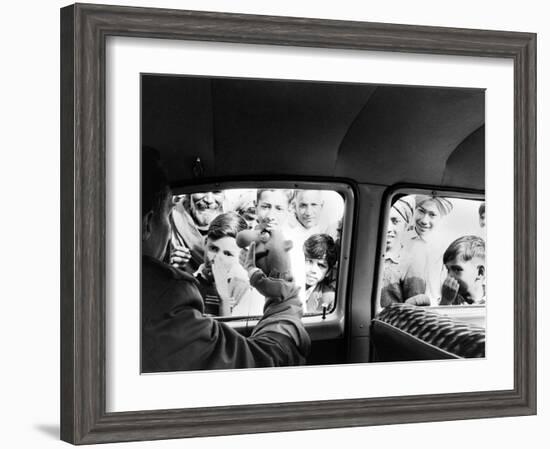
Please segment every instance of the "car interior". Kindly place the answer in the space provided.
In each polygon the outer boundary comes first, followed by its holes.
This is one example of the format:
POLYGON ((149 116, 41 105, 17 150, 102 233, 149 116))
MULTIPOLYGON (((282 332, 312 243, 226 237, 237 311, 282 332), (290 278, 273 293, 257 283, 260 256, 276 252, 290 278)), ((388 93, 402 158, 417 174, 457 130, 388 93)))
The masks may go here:
MULTIPOLYGON (((325 199, 326 221, 337 226, 338 260, 336 272, 334 304, 320 312, 304 313, 303 322, 312 340, 312 350, 307 362, 311 365, 479 357, 485 354, 485 304, 411 306, 404 303, 382 308, 380 298, 383 281, 385 244, 390 208, 400 198, 422 194, 446 198, 455 205, 447 223, 447 241, 461 235, 476 232, 478 207, 485 201, 485 93, 483 89, 326 82, 320 81, 253 79, 141 74, 141 142, 159 151, 175 196, 222 190, 228 203, 244 191, 255 192, 259 189, 285 189, 322 191, 325 199)), ((248 336, 260 318, 258 313, 224 316, 216 311, 216 298, 204 298, 211 314, 248 336)))

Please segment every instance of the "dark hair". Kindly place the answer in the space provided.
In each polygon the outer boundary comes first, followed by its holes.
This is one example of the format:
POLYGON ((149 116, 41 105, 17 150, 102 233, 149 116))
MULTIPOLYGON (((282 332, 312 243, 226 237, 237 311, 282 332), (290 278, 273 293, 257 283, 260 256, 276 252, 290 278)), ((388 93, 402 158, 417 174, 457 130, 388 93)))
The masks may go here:
POLYGON ((170 194, 170 190, 167 176, 161 164, 158 151, 152 148, 144 146, 142 149, 141 168, 142 175, 141 180, 141 198, 142 218, 151 211, 156 215, 160 214, 165 200, 170 194))
POLYGON ((482 214, 485 214, 485 204, 483 201, 479 207, 479 211, 478 211, 480 218, 482 214))
POLYGON ((336 264, 338 256, 338 252, 337 247, 332 237, 327 234, 314 234, 305 241, 303 247, 304 255, 309 258, 314 259, 326 259, 329 270, 333 268, 336 264))
POLYGON ((466 236, 462 236, 451 243, 443 255, 443 263, 445 264, 459 257, 465 262, 477 257, 485 259, 485 243, 483 239, 477 236, 468 235, 466 236))
POLYGON ((262 194, 267 191, 282 191, 285 196, 286 196, 288 203, 289 204, 290 204, 294 197, 294 190, 284 189, 259 189, 258 188, 256 197, 257 199, 257 205, 259 202, 262 194))
POLYGON ((248 229, 248 224, 240 215, 235 212, 228 212, 218 215, 210 224, 207 233, 207 237, 214 240, 217 240, 224 237, 231 237, 235 238, 240 231, 248 229))

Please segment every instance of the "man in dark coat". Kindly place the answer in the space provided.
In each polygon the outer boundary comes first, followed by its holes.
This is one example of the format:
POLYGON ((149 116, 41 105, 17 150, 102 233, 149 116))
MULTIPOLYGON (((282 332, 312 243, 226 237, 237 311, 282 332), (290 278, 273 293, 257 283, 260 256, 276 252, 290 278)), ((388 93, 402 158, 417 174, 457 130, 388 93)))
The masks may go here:
POLYGON ((293 295, 281 298, 267 298, 264 309, 264 315, 250 336, 246 338, 226 324, 203 315, 204 304, 193 276, 163 262, 171 232, 169 217, 172 205, 172 197, 166 177, 153 151, 144 148, 142 158, 142 325, 141 372, 153 372, 281 366, 304 364, 309 351, 310 339, 301 322, 302 307, 300 301, 293 295))

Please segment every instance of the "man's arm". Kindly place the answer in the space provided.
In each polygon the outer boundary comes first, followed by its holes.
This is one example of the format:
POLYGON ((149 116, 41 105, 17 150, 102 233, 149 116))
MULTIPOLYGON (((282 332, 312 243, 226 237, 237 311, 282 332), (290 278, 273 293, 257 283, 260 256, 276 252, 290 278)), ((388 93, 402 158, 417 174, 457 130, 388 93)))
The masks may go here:
MULTIPOLYGON (((157 371, 246 368, 296 365, 304 364, 309 351, 310 339, 300 319, 302 309, 297 299, 289 298, 289 300, 267 303, 264 310, 264 315, 254 330, 251 337, 245 337, 225 323, 204 316, 195 308, 185 305, 176 305, 157 322, 149 322, 144 325, 144 338, 149 340, 147 354, 143 354, 146 363, 142 360, 143 370, 147 372, 157 371)), ((173 281, 174 285, 159 300, 168 300, 175 304, 188 304, 189 295, 199 295, 196 287, 188 283, 173 281)))

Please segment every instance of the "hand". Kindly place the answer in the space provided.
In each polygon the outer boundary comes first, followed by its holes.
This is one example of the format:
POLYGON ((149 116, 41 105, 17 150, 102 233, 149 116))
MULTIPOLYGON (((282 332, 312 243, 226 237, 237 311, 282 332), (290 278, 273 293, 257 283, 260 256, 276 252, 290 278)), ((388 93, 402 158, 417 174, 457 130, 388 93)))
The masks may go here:
POLYGON ((210 284, 214 282, 213 279, 212 268, 210 263, 201 263, 198 268, 193 275, 194 276, 200 278, 204 281, 210 284))
POLYGON ((448 275, 445 280, 442 286, 441 291, 441 298, 440 305, 449 305, 453 304, 458 294, 459 284, 457 280, 451 276, 448 275))
POLYGON ((227 281, 229 281, 228 287, 230 296, 232 299, 232 305, 235 306, 239 303, 242 298, 247 292, 251 290, 251 287, 247 277, 247 280, 237 277, 233 277, 227 281))
POLYGON ((249 276, 252 274, 252 271, 255 271, 257 267, 255 261, 255 242, 252 242, 249 247, 244 266, 249 276))
POLYGON ((188 248, 184 246, 173 246, 170 253, 170 264, 176 268, 183 269, 184 265, 191 259, 191 254, 188 248))
POLYGON ((229 292, 230 296, 232 299, 232 305, 234 306, 239 303, 244 294, 250 289, 249 277, 247 272, 243 266, 236 260, 229 268, 227 275, 227 279, 229 292))
POLYGON ((416 295, 411 297, 406 300, 405 303, 410 304, 417 306, 430 306, 431 302, 429 297, 425 294, 418 294, 416 295))
POLYGON ((230 280, 229 271, 228 267, 221 263, 213 261, 211 265, 212 273, 214 278, 215 286, 221 300, 223 301, 230 302, 232 296, 229 289, 229 284, 230 280))
POLYGON ((231 280, 235 279, 239 279, 244 280, 248 282, 248 274, 245 268, 236 260, 228 267, 228 278, 231 280))

